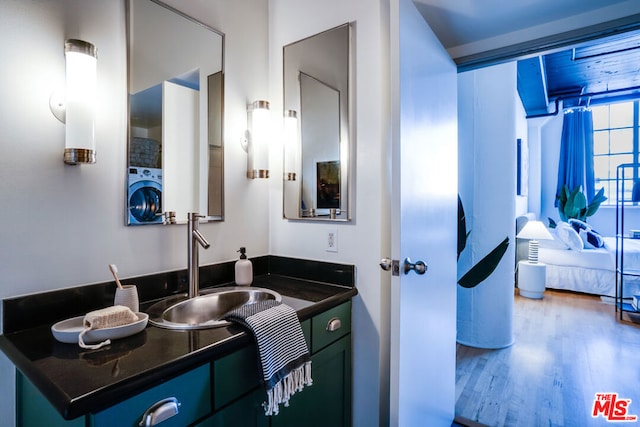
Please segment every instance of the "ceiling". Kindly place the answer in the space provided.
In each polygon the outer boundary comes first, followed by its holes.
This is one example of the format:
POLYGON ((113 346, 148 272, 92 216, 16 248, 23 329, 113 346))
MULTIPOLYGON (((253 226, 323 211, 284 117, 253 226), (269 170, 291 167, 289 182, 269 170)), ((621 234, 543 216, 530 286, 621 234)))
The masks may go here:
MULTIPOLYGON (((414 0, 418 9, 451 56, 458 61, 464 56, 538 40, 586 27, 594 26, 627 17, 640 16, 640 0, 519 0, 508 2, 501 0, 414 0)), ((585 42, 560 51, 545 52, 538 56, 529 55, 518 61, 518 90, 528 116, 553 112, 557 106, 555 100, 561 100, 564 107, 589 103, 604 102, 638 96, 640 83, 640 30, 610 36, 594 41, 585 42), (579 97, 580 93, 594 96, 579 97), (621 89, 636 88, 628 91, 621 89)))
POLYGON ((636 31, 628 33, 615 35, 558 52, 518 61, 518 90, 528 116, 547 113, 549 109, 548 104, 553 103, 556 107, 550 107, 554 112, 557 107, 556 100, 562 101, 562 107, 569 107, 632 99, 640 96, 640 32, 636 31))
POLYGON ((633 0, 517 0, 510 1, 498 0, 413 0, 417 8, 441 42, 452 53, 452 57, 456 58, 456 48, 474 45, 481 41, 487 42, 493 39, 505 39, 504 43, 518 43, 517 35, 527 29, 533 29, 539 37, 568 30, 635 14, 640 13, 640 2, 633 0))

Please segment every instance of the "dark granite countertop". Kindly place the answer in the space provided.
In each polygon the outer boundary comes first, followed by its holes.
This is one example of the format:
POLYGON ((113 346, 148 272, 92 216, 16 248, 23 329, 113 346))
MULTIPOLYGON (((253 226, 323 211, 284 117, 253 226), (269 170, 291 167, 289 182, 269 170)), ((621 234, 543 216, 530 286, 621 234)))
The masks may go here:
MULTIPOLYGON (((182 331, 162 329, 149 324, 141 333, 114 341, 110 345, 99 350, 85 350, 74 344, 66 344, 56 341, 49 329, 56 319, 29 328, 7 332, 0 336, 0 348, 15 365, 41 392, 66 419, 72 419, 85 414, 100 411, 200 365, 229 353, 250 342, 252 338, 238 325, 210 329, 182 331)), ((252 286, 270 288, 283 295, 283 302, 296 310, 301 321, 350 299, 358 293, 354 286, 335 285, 274 274, 266 274, 255 278, 252 286)), ((145 309, 146 304, 141 304, 141 312, 145 309)))

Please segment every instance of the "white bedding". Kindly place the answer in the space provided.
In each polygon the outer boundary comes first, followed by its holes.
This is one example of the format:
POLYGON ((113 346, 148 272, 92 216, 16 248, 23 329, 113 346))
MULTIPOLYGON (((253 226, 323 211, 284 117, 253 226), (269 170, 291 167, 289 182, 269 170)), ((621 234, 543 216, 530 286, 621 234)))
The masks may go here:
MULTIPOLYGON (((615 261, 614 254, 606 248, 591 249, 580 251, 556 249, 541 247, 539 249, 539 261, 548 264, 609 270, 614 271, 615 267, 615 261)), ((615 245, 612 250, 615 252, 615 245)))
MULTIPOLYGON (((547 264, 546 275, 546 287, 594 294, 598 295, 615 296, 616 277, 615 270, 615 259, 616 243, 614 237, 604 237, 605 247, 596 249, 587 249, 580 251, 553 248, 541 246, 539 250, 539 261, 547 264)), ((624 263, 625 271, 632 269, 640 269, 640 239, 624 239, 624 263)), ((640 277, 624 276, 624 297, 630 297, 636 294, 640 294, 640 277)))

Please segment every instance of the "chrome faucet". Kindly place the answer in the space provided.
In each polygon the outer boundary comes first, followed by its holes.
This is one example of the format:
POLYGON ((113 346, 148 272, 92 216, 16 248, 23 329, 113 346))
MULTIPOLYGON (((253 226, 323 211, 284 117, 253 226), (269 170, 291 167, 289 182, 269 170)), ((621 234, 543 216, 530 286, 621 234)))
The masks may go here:
POLYGON ((205 249, 209 248, 210 244, 198 230, 199 218, 204 218, 204 215, 189 212, 188 215, 188 273, 189 279, 188 298, 192 298, 198 296, 199 292, 199 268, 198 243, 205 249))

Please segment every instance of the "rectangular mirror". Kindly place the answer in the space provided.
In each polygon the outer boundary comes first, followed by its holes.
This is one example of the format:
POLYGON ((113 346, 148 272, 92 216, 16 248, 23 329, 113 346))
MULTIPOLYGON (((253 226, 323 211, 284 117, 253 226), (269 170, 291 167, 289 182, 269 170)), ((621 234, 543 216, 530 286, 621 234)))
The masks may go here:
POLYGON ((224 81, 223 59, 224 39, 223 34, 204 24, 157 0, 129 0, 127 5, 128 21, 129 115, 127 163, 126 220, 128 225, 186 223, 188 211, 206 215, 208 220, 224 220, 223 146, 223 115, 224 81))
POLYGON ((354 142, 351 136, 351 110, 350 106, 351 74, 351 24, 346 24, 288 45, 283 48, 283 72, 285 136, 284 153, 283 216, 288 219, 301 219, 347 221, 351 220, 350 192, 351 188, 350 174, 353 174, 354 142))

